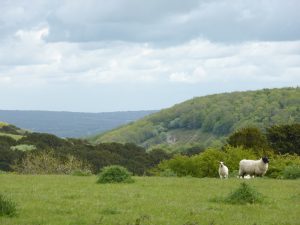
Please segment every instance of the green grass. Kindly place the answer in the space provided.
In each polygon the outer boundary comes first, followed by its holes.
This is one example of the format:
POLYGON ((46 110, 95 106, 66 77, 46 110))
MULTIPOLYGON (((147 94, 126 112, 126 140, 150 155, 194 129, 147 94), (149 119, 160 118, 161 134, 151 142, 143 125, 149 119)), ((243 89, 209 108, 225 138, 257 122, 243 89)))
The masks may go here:
POLYGON ((0 193, 0 216, 6 216, 11 217, 16 215, 17 208, 16 207, 16 203, 15 203, 5 196, 0 193))
POLYGON ((36 149, 37 148, 33 145, 22 144, 20 145, 12 146, 11 149, 14 150, 25 151, 23 152, 27 151, 31 151, 36 149))
POLYGON ((24 135, 11 134, 0 132, 0 136, 8 136, 16 140, 18 140, 22 138, 23 136, 24 135))
POLYGON ((209 178, 205 179, 189 178, 135 177, 135 183, 127 184, 96 184, 97 176, 82 177, 62 175, 42 175, 36 176, 30 175, 0 174, 1 192, 7 194, 18 206, 18 215, 12 218, 0 217, 0 224, 11 225, 25 224, 30 225, 46 224, 71 225, 93 225, 97 224, 110 225, 132 225, 136 224, 175 225, 191 224, 238 225, 256 224, 263 225, 294 225, 299 224, 300 206, 300 180, 251 179, 245 181, 265 196, 266 200, 259 204, 236 205, 219 202, 212 202, 211 199, 220 196, 226 196, 233 190, 239 187, 242 180, 235 178, 224 180, 209 178))

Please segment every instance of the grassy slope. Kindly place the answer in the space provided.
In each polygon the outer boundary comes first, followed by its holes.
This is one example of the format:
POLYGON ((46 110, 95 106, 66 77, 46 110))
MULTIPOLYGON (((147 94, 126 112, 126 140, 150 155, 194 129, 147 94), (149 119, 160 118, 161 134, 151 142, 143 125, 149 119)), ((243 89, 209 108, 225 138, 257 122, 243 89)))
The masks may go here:
POLYGON ((6 174, 0 175, 1 193, 8 195, 16 201, 19 207, 19 216, 12 218, 0 217, 0 224, 11 225, 24 224, 29 225, 40 224, 78 225, 82 224, 90 225, 101 224, 105 225, 138 224, 177 225, 189 224, 240 225, 257 224, 264 225, 278 224, 294 225, 299 224, 300 202, 300 180, 284 180, 262 179, 246 180, 254 186, 267 197, 267 202, 259 205, 248 205, 242 206, 211 202, 210 198, 227 195, 231 190, 238 187, 241 180, 233 178, 228 180, 210 179, 184 178, 136 177, 136 182, 132 184, 96 184, 96 177, 52 176, 47 175, 41 176, 33 176, 6 174), (141 223, 136 222, 140 219, 141 223))
POLYGON ((22 138, 24 136, 22 135, 11 134, 0 132, 0 136, 8 136, 16 140, 18 140, 22 138))
POLYGON ((300 88, 283 88, 281 89, 267 89, 256 91, 238 92, 219 94, 202 97, 194 98, 190 100, 153 114, 135 122, 94 137, 90 140, 95 143, 104 142, 132 142, 147 147, 163 144, 182 145, 186 144, 199 143, 204 147, 220 142, 229 134, 242 127, 248 126, 267 127, 274 124, 278 124, 300 122, 300 118, 299 114, 300 108, 300 88), (175 140, 174 144, 171 140, 175 140))

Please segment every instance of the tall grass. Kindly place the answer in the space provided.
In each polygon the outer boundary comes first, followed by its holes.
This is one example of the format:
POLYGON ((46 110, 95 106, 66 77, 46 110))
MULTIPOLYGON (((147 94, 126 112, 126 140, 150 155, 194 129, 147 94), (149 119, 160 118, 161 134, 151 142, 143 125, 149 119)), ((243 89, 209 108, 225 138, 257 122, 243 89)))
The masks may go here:
POLYGON ((16 203, 14 202, 10 199, 1 194, 0 195, 0 216, 7 216, 11 217, 16 215, 16 211, 17 211, 16 207, 16 203))

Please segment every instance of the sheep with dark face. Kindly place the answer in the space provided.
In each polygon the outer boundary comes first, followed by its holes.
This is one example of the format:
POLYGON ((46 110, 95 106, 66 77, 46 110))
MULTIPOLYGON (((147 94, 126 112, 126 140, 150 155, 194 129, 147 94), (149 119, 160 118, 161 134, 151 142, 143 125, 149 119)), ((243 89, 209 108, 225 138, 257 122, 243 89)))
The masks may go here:
POLYGON ((220 162, 219 169, 219 175, 221 179, 224 178, 228 178, 228 170, 227 166, 225 166, 223 162, 220 162))
POLYGON ((245 175, 256 176, 264 176, 267 171, 269 161, 267 157, 264 157, 258 160, 248 160, 244 159, 240 161, 239 166, 239 177, 243 177, 243 179, 245 175))

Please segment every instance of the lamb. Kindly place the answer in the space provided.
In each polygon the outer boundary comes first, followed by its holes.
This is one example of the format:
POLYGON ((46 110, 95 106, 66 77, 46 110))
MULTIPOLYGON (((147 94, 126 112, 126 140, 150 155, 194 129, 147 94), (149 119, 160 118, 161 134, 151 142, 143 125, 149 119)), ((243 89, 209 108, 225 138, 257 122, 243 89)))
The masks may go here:
POLYGON ((261 159, 257 160, 248 160, 244 159, 240 161, 239 166, 239 177, 245 178, 243 177, 246 175, 255 176, 253 175, 259 176, 263 176, 267 172, 268 166, 269 161, 267 157, 262 157, 261 159))
POLYGON ((228 170, 227 166, 225 166, 223 162, 220 162, 219 169, 219 175, 221 179, 224 178, 228 178, 228 170))

